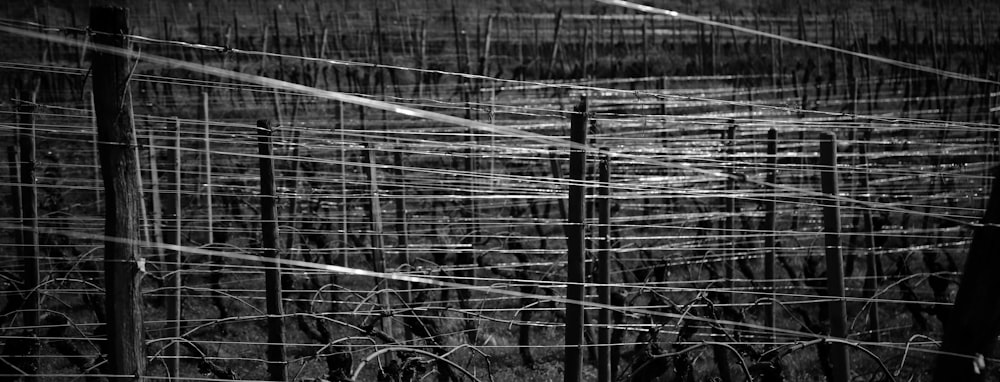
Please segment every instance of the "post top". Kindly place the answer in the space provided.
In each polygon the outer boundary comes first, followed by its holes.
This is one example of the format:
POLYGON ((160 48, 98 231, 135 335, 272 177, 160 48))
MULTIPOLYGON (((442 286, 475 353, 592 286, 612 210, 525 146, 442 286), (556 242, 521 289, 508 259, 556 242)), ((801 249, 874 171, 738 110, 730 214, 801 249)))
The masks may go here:
POLYGON ((91 29, 97 32, 116 34, 128 34, 128 9, 120 6, 110 5, 103 5, 101 6, 92 6, 90 9, 90 25, 91 29))

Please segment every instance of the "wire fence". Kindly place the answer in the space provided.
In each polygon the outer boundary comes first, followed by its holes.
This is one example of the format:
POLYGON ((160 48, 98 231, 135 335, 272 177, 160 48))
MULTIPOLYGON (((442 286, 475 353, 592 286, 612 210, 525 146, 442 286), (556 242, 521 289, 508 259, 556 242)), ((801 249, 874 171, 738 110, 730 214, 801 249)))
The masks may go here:
MULTIPOLYGON (((940 74, 915 71, 888 79, 870 71, 822 81, 798 82, 798 74, 662 76, 554 81, 507 79, 485 73, 425 69, 232 49, 244 69, 276 58, 331 74, 326 81, 281 81, 253 71, 215 69, 183 59, 197 75, 170 76, 162 67, 178 63, 149 52, 166 46, 189 58, 219 47, 131 34, 134 74, 129 78, 141 191, 139 276, 147 378, 155 380, 267 379, 269 375, 266 272, 279 266, 285 363, 288 379, 409 380, 435 373, 440 380, 507 380, 524 377, 522 366, 541 377, 561 374, 568 305, 583 306, 585 374, 598 374, 598 349, 609 348, 614 379, 647 380, 673 372, 677 378, 781 375, 795 380, 833 374, 826 362, 832 343, 850 347, 852 374, 906 379, 924 372, 938 350, 974 228, 984 212, 998 155, 993 89, 968 83, 942 88, 940 74), (839 206, 844 296, 831 296, 823 216, 832 201, 839 206), (570 281, 567 234, 583 226, 583 281, 570 281), (273 160, 277 218, 264 219, 261 158, 273 160), (588 141, 570 141, 574 108, 585 97, 588 141), (831 300, 846 305, 846 337, 831 334, 831 300), (836 134, 837 165, 822 164, 820 150, 826 131, 836 134), (574 186, 583 190, 583 224, 569 223, 574 186), (442 76, 439 82, 398 83, 404 73, 442 76), (278 247, 268 248, 262 232, 268 222, 278 225, 278 247), (572 179, 574 150, 587 154, 582 178, 572 179), (820 186, 823 173, 834 173, 840 190, 832 195, 820 186), (600 281, 599 256, 606 250, 608 281, 600 281), (271 134, 270 154, 260 154, 261 132, 271 134), (583 287, 584 301, 568 297, 573 287, 583 287), (612 312, 608 322, 597 321, 600 311, 612 312), (278 263, 266 255, 276 248, 278 263)), ((0 69, 27 78, 51 75, 85 85, 60 96, 21 92, 1 112, 0 133, 9 144, 3 188, 3 296, 0 375, 91 380, 114 376, 108 371, 104 267, 106 196, 100 167, 91 69, 63 63, 2 62, 0 69), (23 277, 33 252, 40 276, 36 287, 23 277), (34 158, 20 157, 30 137, 34 158), (38 195, 33 206, 22 205, 28 192, 38 195), (39 309, 25 307, 34 295, 39 309)), ((84 50, 93 31, 74 36, 68 27, 38 34, 4 24, 5 32, 84 50)))

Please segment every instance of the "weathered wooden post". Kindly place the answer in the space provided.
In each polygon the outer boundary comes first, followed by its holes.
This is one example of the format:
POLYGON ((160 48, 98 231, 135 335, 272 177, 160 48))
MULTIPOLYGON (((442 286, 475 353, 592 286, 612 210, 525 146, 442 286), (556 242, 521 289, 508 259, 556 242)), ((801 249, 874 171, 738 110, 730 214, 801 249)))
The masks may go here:
MULTIPOLYGON (((258 141, 259 163, 261 179, 261 219, 263 254, 265 258, 279 259, 278 246, 278 234, 275 178, 271 139, 272 129, 269 120, 258 120, 258 141)), ((280 264, 276 262, 265 262, 265 272, 266 306, 268 335, 267 358, 270 380, 277 381, 287 381, 285 362, 285 358, 282 293, 280 264)))
MULTIPOLYGON (((476 182, 477 166, 476 154, 479 138, 474 129, 470 128, 465 136, 465 141, 468 145, 465 151, 464 170, 469 178, 469 190, 463 193, 466 197, 462 206, 462 217, 467 220, 467 230, 460 242, 463 246, 456 255, 455 263, 461 270, 456 273, 464 280, 461 282, 476 285, 475 256, 474 246, 477 236, 481 234, 480 230, 478 204, 476 198, 476 193, 473 189, 478 186, 476 182)), ((463 322, 468 344, 476 344, 478 331, 474 320, 467 319, 463 322)), ((471 309, 472 288, 463 288, 457 290, 460 309, 471 309)), ((467 80, 465 90, 466 103, 465 118, 471 120, 471 104, 468 100, 470 96, 469 91, 472 85, 471 80, 467 80)), ((468 54, 468 43, 466 43, 466 51, 468 54)))
POLYGON ((93 91, 88 92, 89 103, 91 111, 91 124, 94 128, 95 133, 92 140, 93 158, 94 171, 93 173, 95 182, 94 193, 95 214, 101 214, 102 194, 101 187, 97 187, 96 185, 101 183, 102 179, 100 168, 100 163, 98 142, 99 140, 98 134, 96 134, 97 129, 96 108, 95 96, 93 91))
POLYGON ((212 175, 211 146, 210 126, 209 117, 209 96, 208 92, 202 92, 200 100, 201 102, 201 107, 200 111, 203 123, 203 131, 205 175, 205 190, 207 222, 207 236, 206 243, 213 243, 215 239, 214 230, 213 197, 212 175))
MULTIPOLYGON (((105 243, 105 292, 108 337, 104 348, 108 355, 109 371, 120 380, 141 379, 145 371, 145 355, 143 337, 139 260, 139 220, 142 197, 139 186, 137 158, 132 147, 135 141, 129 82, 129 59, 121 55, 95 50, 92 55, 92 71, 101 168, 105 194, 105 235, 109 238, 105 243)), ((127 50, 128 18, 126 9, 117 7, 91 7, 90 27, 96 33, 93 38, 94 44, 127 50)))
MULTIPOLYGON (((568 222, 566 226, 568 259, 567 264, 567 299, 571 301, 583 301, 585 297, 584 289, 585 273, 585 239, 584 235, 585 211, 586 150, 574 146, 570 152, 570 178, 568 210, 568 222)), ((579 382, 582 378, 582 349, 584 337, 584 310, 581 304, 570 302, 566 304, 565 362, 564 382, 579 382)), ((584 146, 587 142, 588 116, 587 100, 584 96, 571 117, 571 141, 575 144, 584 146)))
MULTIPOLYGON (((597 209, 599 245, 598 258, 598 303, 605 305, 611 305, 610 270, 610 250, 611 246, 610 227, 611 204, 610 199, 610 161, 608 148, 602 146, 598 171, 598 205, 597 209)), ((610 341, 611 310, 603 308, 598 311, 598 382, 609 382, 614 378, 611 374, 610 341)))
MULTIPOLYGON (((19 156, 19 204, 22 229, 19 253, 23 269, 23 283, 21 287, 24 294, 23 313, 23 326, 34 331, 35 338, 41 333, 37 332, 40 321, 40 293, 36 290, 40 281, 40 255, 37 212, 37 189, 35 175, 35 136, 34 105, 22 104, 17 107, 17 119, 18 123, 17 136, 19 156)), ((37 358, 29 358, 35 356, 40 344, 36 339, 29 348, 24 350, 24 356, 29 357, 22 365, 26 368, 25 373, 34 374, 38 372, 39 363, 37 358)), ((33 375, 27 380, 38 380, 33 375)))
POLYGON ((152 222, 153 234, 147 241, 155 244, 155 249, 157 261, 165 261, 165 256, 164 249, 161 244, 164 242, 163 235, 163 213, 159 177, 160 172, 159 168, 157 148, 156 149, 157 141, 155 129, 147 129, 148 140, 147 153, 150 175, 150 183, 152 195, 151 199, 152 207, 152 222))
MULTIPOLYGON (((404 148, 398 138, 396 141, 396 149, 393 154, 393 159, 396 179, 399 183, 397 196, 395 202, 396 222, 397 248, 401 251, 400 262, 409 266, 411 265, 408 236, 406 200, 406 182, 404 179, 404 164, 402 152, 404 148)), ((409 304, 412 300, 412 284, 408 281, 402 284, 406 301, 409 304)), ((408 333, 410 330, 408 326, 404 326, 408 333)))
MULTIPOLYGON (((866 274, 864 284, 865 296, 873 299, 869 304, 869 321, 868 329, 871 334, 871 340, 878 343, 881 338, 881 332, 879 314, 879 304, 874 298, 879 284, 880 272, 879 256, 876 252, 875 244, 874 225, 870 207, 866 207, 863 211, 863 221, 865 228, 865 242, 868 251, 866 255, 866 274)), ((862 200, 871 202, 868 166, 869 162, 868 155, 868 144, 871 140, 872 128, 866 128, 863 134, 862 141, 859 146, 860 167, 866 170, 860 178, 860 186, 864 195, 862 200)))
POLYGON ((350 230, 348 208, 347 188, 346 187, 348 178, 346 168, 347 159, 346 152, 346 138, 345 133, 346 127, 345 123, 344 102, 338 100, 337 107, 339 133, 339 154, 340 164, 339 169, 341 176, 340 189, 341 201, 341 217, 342 219, 341 232, 342 266, 346 267, 350 266, 349 258, 347 249, 348 243, 348 234, 350 230))
POLYGON ((974 229, 973 239, 971 244, 953 309, 945 330, 943 344, 937 359, 934 375, 934 381, 985 381, 987 372, 984 357, 990 357, 995 347, 997 337, 1000 332, 1000 277, 995 276, 1000 267, 1000 257, 996 256, 996 248, 1000 247, 1000 175, 995 167, 991 192, 983 219, 974 229))
MULTIPOLYGON (((11 217, 20 221, 22 212, 20 190, 20 167, 19 163, 20 159, 19 146, 15 144, 7 147, 8 169, 10 177, 10 191, 9 202, 11 206, 11 211, 15 215, 11 217)), ((21 247, 24 241, 22 236, 23 230, 16 230, 12 232, 16 244, 21 247)))
MULTIPOLYGON (((836 138, 832 132, 826 132, 821 135, 819 164, 821 172, 822 192, 829 196, 823 201, 827 278, 827 294, 834 299, 830 303, 830 318, 831 336, 843 339, 847 338, 847 320, 845 294, 843 261, 841 250, 841 224, 839 203, 837 199, 838 193, 836 138)), ((849 358, 847 345, 840 343, 832 343, 830 353, 831 360, 833 364, 833 382, 847 382, 849 378, 849 358)))
MULTIPOLYGON (((765 238, 765 246, 764 271, 772 301, 764 306, 765 312, 765 325, 770 328, 775 329, 775 287, 774 283, 775 277, 776 255, 777 251, 776 244, 776 190, 774 186, 777 181, 777 134, 776 129, 772 128, 768 131, 767 151, 768 165, 767 181, 773 194, 764 201, 765 216, 764 229, 766 233, 765 238)), ((773 330, 770 335, 772 342, 776 340, 773 330)))
MULTIPOLYGON (((168 174, 168 183, 173 189, 164 201, 164 212, 165 226, 163 239, 166 244, 175 245, 180 245, 181 241, 182 196, 182 176, 181 125, 180 120, 175 118, 174 123, 174 135, 173 139, 174 147, 171 153, 173 169, 168 174)), ((168 332, 168 336, 176 338, 181 337, 181 320, 182 314, 181 295, 182 280, 181 269, 181 252, 176 250, 168 250, 166 258, 167 284, 166 303, 168 332)), ((180 377, 180 344, 173 344, 166 349, 168 375, 176 379, 180 377)))
MULTIPOLYGON (((385 273, 387 268, 384 250, 384 237, 379 180, 377 168, 378 164, 373 147, 367 140, 364 144, 365 163, 366 167, 364 172, 369 183, 369 197, 366 205, 368 214, 371 221, 371 229, 372 233, 370 239, 374 272, 385 273)), ((382 309, 390 310, 390 300, 388 292, 378 292, 378 301, 382 309)), ((382 319, 381 324, 382 330, 391 337, 393 332, 391 318, 382 319)), ((361 116, 362 130, 365 130, 365 109, 361 107, 361 116)), ((382 284, 382 280, 376 280, 377 286, 382 284)))
MULTIPOLYGON (((722 237, 724 240, 725 256, 723 260, 725 283, 728 293, 719 296, 720 301, 734 303, 738 295, 735 291, 735 274, 736 262, 735 257, 736 253, 734 236, 736 207, 735 190, 735 169, 734 162, 736 125, 734 120, 730 119, 726 130, 722 132, 722 140, 725 147, 726 172, 729 175, 726 180, 726 194, 724 198, 725 214, 722 237)), ((719 378, 724 382, 733 382, 734 380, 729 368, 730 362, 730 355, 728 350, 715 345, 712 350, 714 360, 719 372, 719 378)), ((723 335, 722 328, 715 328, 712 335, 723 335)))
POLYGON ((560 7, 555 16, 555 23, 553 35, 553 43, 547 70, 546 73, 546 77, 550 80, 553 76, 553 70, 557 61, 559 51, 560 39, 560 33, 563 20, 562 10, 560 7))
POLYGON ((725 156, 727 162, 727 172, 730 176, 726 180, 726 190, 728 194, 725 198, 726 215, 724 222, 724 237, 727 237, 728 246, 727 244, 725 263, 725 272, 726 286, 729 290, 730 294, 730 301, 734 302, 737 295, 733 289, 735 285, 735 269, 736 265, 735 254, 735 235, 734 233, 735 227, 736 203, 735 192, 736 187, 734 175, 735 175, 735 145, 736 125, 734 120, 729 120, 727 129, 723 134, 723 140, 726 147, 725 156))

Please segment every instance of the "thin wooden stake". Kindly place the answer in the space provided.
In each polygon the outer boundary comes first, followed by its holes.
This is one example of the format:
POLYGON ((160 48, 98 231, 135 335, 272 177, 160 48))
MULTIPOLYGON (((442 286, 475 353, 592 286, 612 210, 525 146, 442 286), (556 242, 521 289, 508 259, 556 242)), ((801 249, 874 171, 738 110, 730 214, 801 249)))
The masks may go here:
POLYGON ((340 185, 342 223, 341 239, 342 255, 342 264, 345 268, 350 266, 347 248, 348 243, 349 221, 348 216, 347 193, 346 186, 347 182, 346 159, 346 145, 344 107, 344 103, 338 100, 338 124, 340 131, 340 148, 339 152, 340 156, 340 171, 342 179, 340 185))
MULTIPOLYGON (((610 271, 610 250, 611 246, 610 227, 611 204, 610 199, 610 159, 607 147, 601 147, 599 169, 598 208, 597 206, 599 247, 598 256, 598 296, 600 304, 611 305, 610 271)), ((598 382, 608 382, 612 381, 610 355, 611 311, 607 309, 601 309, 598 313, 598 382)))
MULTIPOLYGON (((24 228, 21 235, 20 257, 23 268, 23 282, 21 289, 24 294, 23 313, 24 326, 31 329, 33 337, 40 336, 39 329, 41 310, 39 285, 40 281, 40 254, 38 227, 37 189, 35 175, 35 126, 34 105, 22 104, 17 107, 18 130, 17 135, 20 156, 19 187, 21 223, 24 228)), ((24 356, 30 357, 24 364, 29 374, 38 373, 39 361, 35 356, 40 344, 35 339, 29 349, 24 349, 24 356)), ((27 380, 37 380, 37 377, 31 377, 27 380)))
MULTIPOLYGON (((406 196, 407 194, 406 183, 404 179, 404 164, 402 152, 405 148, 397 138, 396 143, 396 149, 393 153, 396 180, 399 184, 398 189, 398 194, 395 201, 396 225, 397 245, 398 249, 401 253, 400 262, 408 266, 412 265, 408 246, 409 246, 407 221, 406 196)), ((412 302, 412 284, 408 281, 403 283, 404 297, 407 303, 412 302)), ((408 332, 410 328, 406 325, 408 332)))
MULTIPOLYGON (((869 304, 869 316, 868 329, 871 334, 871 341, 880 342, 881 334, 878 303, 874 298, 878 287, 881 270, 879 256, 875 250, 874 224, 870 208, 864 208, 863 213, 863 223, 865 227, 865 241, 867 250, 866 259, 866 275, 864 284, 865 296, 873 299, 869 304)), ((860 186, 865 196, 862 200, 871 202, 870 192, 868 167, 869 163, 868 154, 868 142, 872 140, 872 128, 866 128, 859 146, 860 167, 866 169, 860 178, 860 186)))
MULTIPOLYGON (((836 198, 838 193, 836 138, 832 132, 822 134, 820 145, 820 162, 822 187, 823 193, 830 196, 823 203, 827 274, 827 294, 834 299, 830 303, 830 313, 831 337, 847 339, 847 322, 843 260, 841 250, 841 226, 839 202, 836 198)), ((846 382, 850 379, 849 370, 849 358, 847 345, 840 343, 831 343, 830 357, 833 364, 833 382, 846 382)))
MULTIPOLYGON (((163 220, 161 202, 158 162, 157 156, 155 131, 151 130, 148 131, 148 157, 150 170, 152 214, 152 222, 153 236, 151 242, 156 243, 162 243, 163 239, 162 220, 163 220)), ((161 245, 156 245, 155 249, 158 259, 162 259, 164 255, 164 251, 161 245)))
MULTIPOLYGON (((258 151, 260 156, 259 163, 261 178, 261 219, 263 253, 264 257, 275 259, 279 258, 278 247, 278 234, 275 180, 271 138, 272 130, 269 120, 258 120, 258 151)), ((265 274, 266 304, 268 335, 267 357, 269 378, 273 381, 287 381, 284 339, 282 293, 280 264, 275 262, 264 262, 265 274)))
MULTIPOLYGON (((132 380, 144 374, 146 361, 140 288, 139 247, 139 217, 142 198, 138 177, 139 169, 133 147, 135 140, 130 88, 128 83, 130 70, 127 58, 94 50, 92 55, 94 93, 101 165, 106 199, 105 236, 115 239, 105 241, 105 289, 108 339, 105 343, 110 373, 121 376, 115 380, 132 380)), ((91 7, 91 29, 97 32, 94 37, 95 44, 127 49, 128 18, 126 9, 115 7, 91 7)))
MULTIPOLYGON (((13 216, 10 217, 19 220, 21 219, 22 209, 21 205, 20 168, 19 162, 20 152, 17 144, 8 146, 7 150, 8 160, 8 168, 10 175, 11 193, 9 199, 13 216)), ((14 230, 12 233, 16 244, 21 248, 24 241, 22 237, 23 230, 14 230)), ((18 256, 22 256, 19 249, 18 256)))
MULTIPOLYGON (((734 177, 730 176, 726 181, 726 189, 728 194, 725 199, 726 216, 724 222, 724 234, 728 243, 727 254, 725 262, 725 275, 727 287, 731 290, 735 285, 735 233, 734 234, 735 226, 736 205, 735 190, 736 186, 734 177)), ((737 127, 734 120, 730 120, 728 128, 724 133, 723 139, 726 147, 726 157, 728 164, 728 173, 731 175, 735 174, 734 158, 735 154, 735 136, 737 127)), ((730 301, 734 301, 737 293, 731 292, 730 297, 730 301)))
POLYGON ((289 203, 288 214, 290 229, 286 236, 285 247, 290 251, 297 251, 297 234, 299 230, 298 219, 299 201, 302 190, 299 185, 299 179, 301 179, 301 161, 295 159, 300 155, 299 146, 301 130, 295 129, 292 134, 292 142, 291 149, 284 153, 292 158, 292 176, 288 181, 286 187, 294 192, 289 203))
MULTIPOLYGON (((585 199, 586 191, 584 184, 586 180, 586 151, 573 147, 570 152, 570 179, 573 183, 569 186, 568 221, 566 226, 568 259, 567 268, 567 298, 572 301, 582 301, 586 298, 584 284, 585 280, 585 239, 584 230, 586 207, 585 199)), ((575 303, 566 303, 565 359, 564 382, 578 382, 582 380, 582 347, 584 339, 584 328, 585 318, 583 306, 575 303)), ((578 144, 586 144, 588 124, 587 101, 586 97, 582 97, 581 102, 571 117, 571 141, 578 144)))
POLYGON ((205 161, 205 175, 206 181, 205 185, 206 189, 205 194, 206 199, 207 231, 208 237, 205 243, 211 243, 215 241, 214 230, 213 199, 212 172, 210 124, 209 119, 209 96, 208 92, 201 92, 201 110, 203 122, 203 134, 205 161))
MULTIPOLYGON (((776 277, 775 273, 777 249, 776 236, 777 229, 776 224, 776 200, 777 190, 772 186, 771 190, 773 194, 764 202, 765 216, 764 229, 766 233, 765 240, 765 248, 764 271, 768 289, 771 293, 772 302, 764 305, 765 313, 765 325, 770 328, 775 329, 775 309, 777 305, 774 284, 776 277)), ((767 150, 768 166, 767 182, 772 185, 777 183, 777 129, 771 128, 768 132, 767 150)), ((771 331, 771 340, 776 341, 775 333, 771 331)))
POLYGON ((563 20, 562 9, 559 9, 555 16, 555 25, 552 50, 551 51, 548 68, 546 74, 547 78, 551 79, 553 75, 553 70, 556 64, 556 60, 558 57, 560 41, 560 33, 563 20))
MULTIPOLYGON (((177 245, 181 244, 182 194, 182 177, 181 124, 179 119, 174 118, 174 147, 171 153, 173 170, 168 175, 168 183, 172 186, 173 190, 164 201, 167 221, 163 239, 166 244, 177 245)), ((181 251, 171 250, 167 252, 166 265, 167 276, 166 307, 167 324, 168 328, 167 336, 177 338, 181 336, 181 323, 182 311, 181 298, 182 294, 181 251)), ((166 349, 167 366, 169 377, 180 378, 180 344, 173 344, 166 349)))
MULTIPOLYGON (((385 273, 387 266, 384 251, 384 236, 380 195, 380 188, 375 155, 370 143, 364 142, 364 151, 366 168, 365 173, 369 183, 369 197, 367 205, 368 213, 371 220, 371 247, 374 272, 385 273)), ((378 300, 382 309, 391 310, 389 291, 378 293, 378 300)), ((382 330, 391 337, 393 332, 391 319, 386 318, 381 320, 382 330)), ((362 107, 361 112, 362 125, 364 123, 364 110, 362 107)), ((383 282, 378 280, 376 287, 381 288, 383 282)))
POLYGON ((95 186, 94 188, 95 198, 95 214, 101 214, 102 194, 101 187, 96 186, 102 182, 102 177, 100 169, 100 162, 98 145, 97 122, 95 102, 94 92, 88 92, 91 114, 91 124, 94 128, 94 134, 92 142, 95 186))

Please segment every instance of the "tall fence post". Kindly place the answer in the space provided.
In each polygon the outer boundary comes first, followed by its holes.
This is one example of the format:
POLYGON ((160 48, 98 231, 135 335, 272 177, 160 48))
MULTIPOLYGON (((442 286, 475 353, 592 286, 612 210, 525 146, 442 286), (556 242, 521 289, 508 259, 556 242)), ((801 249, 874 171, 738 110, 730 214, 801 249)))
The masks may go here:
MULTIPOLYGON (((772 193, 764 202, 765 215, 764 230, 766 231, 765 242, 764 272, 771 298, 771 303, 764 305, 765 315, 765 325, 770 329, 775 329, 775 308, 776 304, 775 297, 775 272, 777 248, 776 237, 776 190, 774 186, 777 181, 777 134, 776 129, 772 128, 768 130, 767 145, 767 155, 768 165, 767 182, 770 186, 772 193)), ((776 341, 775 332, 772 331, 770 337, 772 341, 776 341)))
MULTIPOLYGON (((272 130, 269 120, 258 120, 258 150, 260 157, 259 162, 261 178, 261 218, 263 253, 264 257, 278 260, 278 235, 275 178, 271 138, 272 130)), ((280 264, 276 262, 265 262, 265 278, 267 323, 268 339, 267 354, 268 370, 271 381, 287 381, 285 362, 282 293, 280 264)))
MULTIPOLYGON (((175 245, 181 245, 181 226, 182 210, 181 191, 182 179, 181 124, 179 119, 174 119, 174 125, 173 150, 170 150, 173 168, 168 175, 168 187, 172 187, 172 192, 167 192, 168 196, 163 202, 165 226, 163 239, 166 244, 175 245)), ((168 336, 176 338, 181 337, 181 320, 182 314, 181 295, 182 280, 181 269, 181 252, 176 250, 169 250, 166 254, 167 288, 166 301, 168 336)), ((180 378, 180 345, 175 343, 166 348, 167 366, 169 377, 180 378)))
MULTIPOLYGON (((736 125, 734 120, 729 120, 727 129, 722 134, 722 140, 725 148, 726 172, 730 175, 726 180, 726 194, 724 198, 725 214, 722 239, 729 244, 724 246, 726 255, 723 261, 725 285, 728 292, 719 296, 720 301, 726 303, 734 303, 738 295, 735 291, 735 270, 736 266, 735 229, 736 202, 735 195, 735 165, 734 167, 736 125)), ((724 382, 730 382, 734 381, 729 369, 730 363, 730 355, 728 350, 715 345, 712 350, 714 360, 719 372, 719 378, 724 382)), ((724 331, 720 328, 713 328, 713 335, 721 336, 724 331)))
MULTIPOLYGON (((568 209, 568 222, 566 226, 568 259, 567 266, 567 299, 573 302, 566 303, 565 366, 564 382, 579 382, 582 377, 582 347, 584 338, 584 310, 582 305, 574 302, 584 300, 585 262, 585 244, 584 229, 586 208, 585 201, 586 151, 578 147, 572 147, 570 153, 570 179, 568 209)), ((571 141, 577 145, 585 145, 587 141, 588 118, 587 113, 587 100, 584 96, 571 117, 571 141)))
POLYGON ((1000 175, 995 168, 992 188, 985 213, 980 225, 976 226, 953 309, 945 329, 943 343, 936 364, 933 381, 981 381, 986 379, 985 363, 982 357, 989 356, 996 345, 996 339, 1000 329, 997 319, 1000 315, 1000 295, 1000 278, 995 276, 1000 268, 1000 257, 996 256, 996 248, 1000 247, 1000 175))
MULTIPOLYGON (((839 203, 837 199, 838 192, 836 138, 832 132, 826 132, 821 135, 819 164, 821 171, 822 192, 829 196, 823 201, 824 233, 826 251, 827 293, 832 299, 830 307, 831 336, 843 339, 847 337, 847 322, 843 262, 841 250, 841 224, 839 203)), ((833 366, 833 382, 847 382, 849 378, 849 359, 847 345, 840 343, 832 343, 830 355, 833 366)))
MULTIPOLYGON (((132 147, 135 138, 129 81, 129 60, 123 56, 94 50, 92 57, 94 95, 102 175, 105 192, 105 234, 108 238, 105 243, 105 288, 108 338, 104 343, 108 356, 109 372, 117 376, 117 380, 133 380, 143 376, 145 369, 145 360, 139 266, 139 223, 141 196, 137 158, 132 147)), ((128 17, 126 9, 117 7, 92 7, 90 18, 91 29, 96 32, 93 38, 95 45, 104 45, 120 49, 128 48, 126 36, 129 32, 127 22, 128 17)))
MULTIPOLYGON (((598 205, 597 209, 599 246, 598 257, 598 295, 599 303, 606 306, 611 304, 610 271, 610 250, 611 246, 610 231, 610 217, 611 213, 610 192, 610 159, 607 147, 601 147, 600 159, 598 169, 598 205)), ((603 308, 598 311, 598 382, 609 382, 614 378, 611 374, 610 343, 611 310, 603 308)))
MULTIPOLYGON (((35 175, 35 126, 34 105, 22 104, 17 107, 17 115, 18 125, 17 134, 20 157, 19 161, 21 222, 23 227, 20 257, 23 268, 23 284, 22 289, 25 298, 23 308, 24 326, 33 330, 36 337, 40 319, 40 294, 37 290, 40 280, 40 254, 38 229, 37 190, 35 175)), ((27 372, 38 372, 38 358, 33 358, 26 362, 27 372)), ((31 347, 25 350, 25 355, 29 357, 33 356, 39 345, 36 339, 31 347)))

